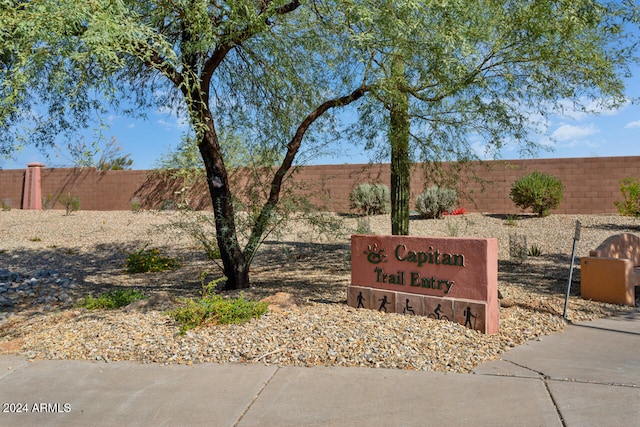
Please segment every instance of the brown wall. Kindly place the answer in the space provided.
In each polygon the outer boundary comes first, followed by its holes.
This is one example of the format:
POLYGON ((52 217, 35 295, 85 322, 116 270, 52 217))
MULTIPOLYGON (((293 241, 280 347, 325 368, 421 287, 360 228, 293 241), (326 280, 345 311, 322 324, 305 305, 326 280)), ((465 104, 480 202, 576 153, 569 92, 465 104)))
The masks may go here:
MULTIPOLYGON (((517 213, 521 210, 515 207, 509 196, 511 186, 515 180, 536 170, 554 175, 562 181, 565 188, 565 199, 554 213, 575 214, 618 213, 613 202, 623 200, 618 186, 620 179, 628 177, 640 178, 640 156, 567 159, 544 159, 474 162, 468 164, 456 184, 461 195, 459 205, 471 212, 517 213), (472 178, 474 173, 483 183, 478 182, 472 178)), ((175 194, 183 185, 179 182, 160 178, 152 171, 114 171, 102 172, 92 169, 44 169, 42 173, 42 197, 49 195, 54 203, 62 193, 80 197, 80 210, 130 210, 133 198, 140 200, 143 208, 157 209, 167 200, 179 201, 179 197, 175 194)), ((390 185, 389 164, 378 165, 344 165, 308 166, 300 168, 288 185, 298 193, 305 193, 310 201, 331 211, 348 212, 348 195, 356 185, 366 182, 378 182, 390 185)), ((0 170, 0 200, 9 199, 13 208, 20 208, 24 181, 24 170, 0 170)), ((206 209, 210 207, 206 186, 201 182, 192 186, 188 196, 191 206, 197 209, 206 209)), ((412 174, 412 209, 415 198, 430 180, 426 178, 422 167, 416 165, 412 174)), ((58 201, 53 205, 53 209, 64 209, 58 201)))

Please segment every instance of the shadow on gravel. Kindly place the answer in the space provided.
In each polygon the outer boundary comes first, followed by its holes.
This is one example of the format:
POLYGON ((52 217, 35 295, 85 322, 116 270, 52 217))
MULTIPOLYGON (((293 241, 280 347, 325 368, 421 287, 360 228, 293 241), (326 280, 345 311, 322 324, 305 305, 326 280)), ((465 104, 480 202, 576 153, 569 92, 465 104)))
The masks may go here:
POLYGON ((491 218, 505 220, 524 220, 534 218, 538 218, 538 216, 534 214, 529 213, 511 214, 500 214, 486 213, 482 215, 491 218))
POLYGON ((620 224, 613 224, 609 223, 607 224, 601 224, 586 226, 584 227, 587 228, 605 230, 611 231, 613 235, 614 234, 622 233, 627 232, 636 233, 640 232, 640 224, 633 224, 635 225, 627 224, 622 225, 620 224))
MULTIPOLYGON (((545 294, 565 294, 570 271, 571 256, 564 254, 545 254, 535 257, 529 256, 526 261, 520 262, 499 260, 499 280, 505 281, 515 285, 526 287, 529 291, 545 294)), ((578 295, 579 286, 573 286, 579 284, 580 279, 579 274, 579 260, 576 259, 572 280, 572 295, 578 295)))
MULTIPOLYGON (((201 273, 208 271, 207 281, 220 277, 222 273, 216 264, 207 259, 203 251, 156 246, 162 254, 181 259, 184 266, 172 271, 130 274, 124 271, 127 254, 144 248, 144 241, 135 241, 127 244, 97 244, 89 250, 77 250, 72 248, 60 247, 0 251, 0 267, 23 274, 31 274, 41 270, 55 270, 64 278, 71 279, 78 287, 70 292, 74 302, 89 294, 98 295, 116 288, 127 287, 135 288, 148 295, 164 292, 173 297, 196 297, 202 294, 201 273)), ((265 242, 253 261, 251 268, 251 287, 245 291, 251 299, 259 299, 281 292, 288 292, 309 301, 329 303, 346 302, 345 288, 350 269, 348 244, 338 244, 289 242, 265 242)), ((12 307, 0 307, 0 311, 13 311, 12 307)), ((232 295, 239 291, 231 291, 227 294, 232 295)))
POLYGON ((278 292, 288 292, 312 302, 327 303, 346 303, 346 285, 350 279, 350 244, 313 243, 309 242, 281 242, 267 241, 263 245, 252 265, 252 293, 260 297, 265 297, 278 292))
POLYGON ((128 254, 145 246, 142 242, 133 242, 125 245, 99 244, 90 249, 81 251, 71 248, 54 247, 42 249, 29 249, 0 252, 0 266, 24 274, 30 274, 40 270, 55 270, 64 278, 72 279, 78 287, 73 293, 75 298, 91 294, 95 295, 119 287, 132 286, 146 293, 162 290, 177 295, 189 294, 201 289, 200 280, 200 273, 194 274, 189 266, 198 259, 196 254, 165 247, 157 246, 162 254, 189 260, 185 267, 167 272, 130 274, 125 272, 125 260, 128 254))
MULTIPOLYGON (((533 296, 536 295, 552 297, 558 301, 564 301, 570 270, 571 256, 564 254, 545 254, 535 257, 530 257, 524 262, 507 261, 499 260, 499 281, 506 282, 513 286, 520 287, 533 296)), ((521 301, 513 301, 501 300, 501 307, 517 306, 529 310, 547 313, 557 316, 562 316, 562 305, 547 305, 538 301, 534 304, 521 301)), ((579 296, 580 280, 579 260, 575 261, 570 295, 579 296)))

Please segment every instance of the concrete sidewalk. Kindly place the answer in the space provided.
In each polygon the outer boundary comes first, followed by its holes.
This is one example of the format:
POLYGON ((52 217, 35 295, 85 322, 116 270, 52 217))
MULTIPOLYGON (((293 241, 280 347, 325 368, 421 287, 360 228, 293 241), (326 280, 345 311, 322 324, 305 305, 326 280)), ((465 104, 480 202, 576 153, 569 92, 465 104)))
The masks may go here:
POLYGON ((305 368, 231 364, 183 366, 145 365, 131 362, 99 363, 72 361, 44 361, 28 362, 17 356, 0 356, 0 426, 50 425, 71 426, 159 426, 476 426, 640 426, 640 311, 629 315, 568 326, 565 331, 518 347, 504 354, 502 360, 482 364, 471 374, 455 374, 379 369, 345 368, 305 368), (28 412, 14 413, 26 407, 28 412))

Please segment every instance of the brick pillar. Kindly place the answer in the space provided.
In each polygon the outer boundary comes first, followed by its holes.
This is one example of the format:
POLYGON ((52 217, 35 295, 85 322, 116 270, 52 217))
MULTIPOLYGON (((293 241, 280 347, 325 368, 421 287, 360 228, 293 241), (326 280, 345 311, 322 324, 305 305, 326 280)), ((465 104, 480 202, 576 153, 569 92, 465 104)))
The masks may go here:
POLYGON ((36 162, 27 164, 28 167, 25 174, 25 179, 23 192, 22 209, 33 210, 38 210, 42 209, 41 174, 41 170, 46 165, 36 162))

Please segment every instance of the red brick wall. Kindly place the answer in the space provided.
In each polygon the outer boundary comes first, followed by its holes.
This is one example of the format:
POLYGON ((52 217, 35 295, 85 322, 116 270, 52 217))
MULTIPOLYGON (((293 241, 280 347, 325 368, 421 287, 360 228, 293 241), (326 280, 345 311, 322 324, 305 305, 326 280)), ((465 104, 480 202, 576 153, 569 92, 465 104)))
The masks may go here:
MULTIPOLYGON (((618 186, 620 179, 628 177, 640 178, 640 156, 571 159, 544 159, 474 162, 467 165, 456 184, 461 195, 459 205, 470 211, 514 214, 520 212, 509 198, 510 187, 515 180, 536 170, 554 175, 562 181, 565 187, 564 200, 554 213, 574 214, 605 213, 618 213, 613 202, 623 200, 618 186), (474 173, 483 183, 471 179, 474 173)), ((183 186, 178 182, 161 179, 151 171, 114 171, 102 172, 91 169, 44 169, 42 175, 42 196, 50 195, 53 202, 57 201, 60 194, 68 194, 80 197, 80 210, 130 210, 132 198, 140 199, 143 208, 152 209, 160 207, 167 200, 179 201, 179 196, 174 193, 183 186)), ((356 185, 366 182, 377 182, 389 185, 390 178, 389 164, 379 165, 344 165, 308 166, 300 168, 287 185, 298 193, 306 194, 311 202, 332 211, 348 212, 348 195, 356 185)), ((1 170, 0 175, 0 199, 10 199, 13 208, 20 208, 25 170, 1 170)), ((206 186, 201 182, 191 186, 188 196, 191 205, 198 209, 208 209, 210 205, 206 186)), ((415 166, 412 173, 412 209, 415 198, 431 180, 427 179, 421 166, 415 166)), ((62 203, 56 202, 52 208, 63 209, 62 203)))

